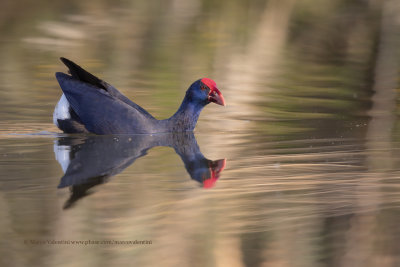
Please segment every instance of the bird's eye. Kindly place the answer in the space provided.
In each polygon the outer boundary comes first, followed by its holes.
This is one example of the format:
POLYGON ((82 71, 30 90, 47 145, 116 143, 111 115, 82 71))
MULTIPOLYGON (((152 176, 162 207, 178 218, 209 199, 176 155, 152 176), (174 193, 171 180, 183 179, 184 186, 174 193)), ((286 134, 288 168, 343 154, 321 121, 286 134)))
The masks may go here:
POLYGON ((201 86, 201 90, 203 91, 206 90, 205 86, 201 86))

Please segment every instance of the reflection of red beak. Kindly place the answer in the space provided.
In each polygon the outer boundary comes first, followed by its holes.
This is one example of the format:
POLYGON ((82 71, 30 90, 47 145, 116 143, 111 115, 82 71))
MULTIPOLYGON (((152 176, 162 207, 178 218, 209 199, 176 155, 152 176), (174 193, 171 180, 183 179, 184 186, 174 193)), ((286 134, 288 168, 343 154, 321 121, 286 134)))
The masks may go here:
POLYGON ((207 178, 203 180, 203 187, 206 188, 212 188, 215 184, 219 177, 221 172, 223 171, 226 165, 226 159, 220 159, 222 160, 210 161, 209 164, 209 168, 211 176, 212 177, 207 178))
POLYGON ((222 94, 218 89, 214 88, 213 91, 212 89, 208 95, 208 100, 211 102, 215 103, 219 105, 225 106, 225 102, 224 98, 222 94))

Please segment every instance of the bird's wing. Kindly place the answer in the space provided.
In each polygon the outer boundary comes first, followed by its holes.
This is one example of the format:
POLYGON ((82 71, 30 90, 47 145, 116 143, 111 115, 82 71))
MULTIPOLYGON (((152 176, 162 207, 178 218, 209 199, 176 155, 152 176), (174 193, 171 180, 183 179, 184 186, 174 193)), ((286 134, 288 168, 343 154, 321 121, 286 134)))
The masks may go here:
POLYGON ((111 94, 110 92, 103 89, 76 79, 66 74, 58 72, 56 77, 69 103, 87 129, 91 132, 98 134, 116 134, 139 133, 151 133, 153 129, 155 119, 135 107, 128 104, 111 94))
POLYGON ((116 88, 104 81, 95 76, 84 69, 72 61, 68 59, 61 57, 61 61, 67 66, 72 77, 83 82, 90 84, 100 89, 104 89, 111 95, 116 98, 120 100, 150 117, 153 118, 153 116, 149 113, 146 110, 130 100, 116 89, 116 88))

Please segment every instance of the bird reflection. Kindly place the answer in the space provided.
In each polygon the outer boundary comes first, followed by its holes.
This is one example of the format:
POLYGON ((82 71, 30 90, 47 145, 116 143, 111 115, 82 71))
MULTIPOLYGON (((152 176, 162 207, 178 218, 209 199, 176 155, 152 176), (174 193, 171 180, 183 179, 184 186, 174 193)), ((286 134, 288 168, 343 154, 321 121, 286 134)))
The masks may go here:
POLYGON ((213 161, 204 157, 200 150, 195 137, 193 133, 185 132, 186 133, 168 134, 144 135, 95 136, 94 135, 62 137, 57 140, 54 146, 55 155, 64 172, 64 176, 62 177, 58 188, 70 187, 71 191, 71 195, 64 205, 64 209, 70 208, 77 200, 90 194, 89 189, 97 185, 107 182, 109 178, 121 172, 139 158, 146 155, 147 151, 153 147, 158 146, 163 146, 172 147, 181 158, 187 171, 192 178, 198 182, 205 188, 210 188, 214 186, 225 166, 227 160, 223 159, 213 161))

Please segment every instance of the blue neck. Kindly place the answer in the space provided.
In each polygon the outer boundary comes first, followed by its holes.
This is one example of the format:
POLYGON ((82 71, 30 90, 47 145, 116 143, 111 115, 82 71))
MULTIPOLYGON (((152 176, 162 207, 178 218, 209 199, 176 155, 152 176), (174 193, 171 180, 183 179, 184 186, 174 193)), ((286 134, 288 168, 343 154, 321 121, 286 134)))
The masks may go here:
POLYGON ((186 96, 181 105, 177 111, 173 116, 168 119, 161 121, 169 132, 193 131, 195 127, 200 114, 202 110, 205 105, 203 103, 195 102, 190 101, 186 96))

